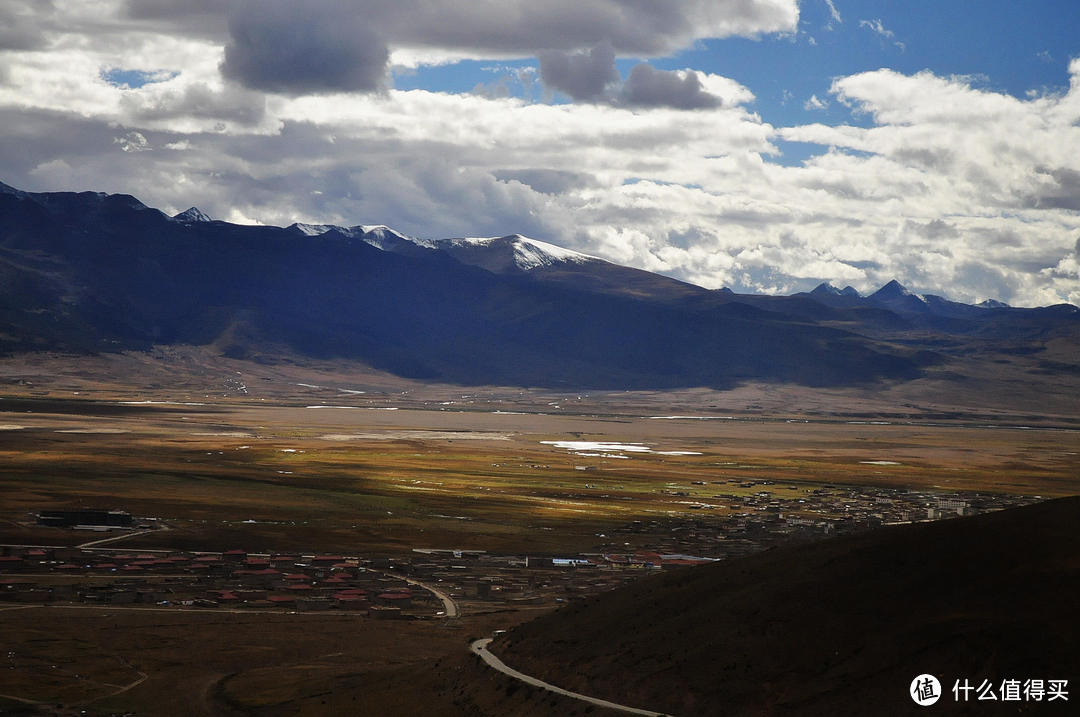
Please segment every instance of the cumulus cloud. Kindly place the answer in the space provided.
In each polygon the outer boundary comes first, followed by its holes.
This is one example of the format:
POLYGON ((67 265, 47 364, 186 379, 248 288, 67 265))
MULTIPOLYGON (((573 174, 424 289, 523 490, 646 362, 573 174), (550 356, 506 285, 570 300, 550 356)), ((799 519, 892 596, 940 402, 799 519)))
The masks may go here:
MULTIPOLYGON (((608 41, 618 54, 640 56, 664 55, 685 48, 700 38, 756 35, 796 30, 799 16, 798 0, 683 0, 677 3, 631 2, 624 0, 510 0, 464 3, 453 0, 354 0, 350 2, 303 0, 300 4, 309 10, 309 18, 342 5, 367 22, 394 50, 404 50, 419 62, 461 58, 531 57, 544 50, 573 51, 608 41)), ((126 0, 127 16, 142 20, 166 21, 183 30, 212 32, 221 24, 211 19, 214 14, 243 12, 248 0, 126 0)))
POLYGON ((819 99, 815 93, 805 102, 803 106, 806 111, 818 111, 827 109, 829 104, 828 101, 819 99))
POLYGON ((119 137, 114 138, 114 143, 119 145, 124 152, 135 152, 148 151, 152 149, 147 139, 142 133, 132 130, 119 137))
POLYGON ((590 50, 572 53, 555 50, 544 51, 539 54, 540 76, 545 85, 555 90, 562 92, 576 100, 595 100, 604 95, 609 85, 618 82, 621 78, 615 66, 615 51, 609 43, 603 43, 590 50))
POLYGON ((691 70, 659 70, 646 63, 637 63, 623 82, 615 66, 615 54, 610 44, 604 43, 586 51, 577 52, 547 51, 539 55, 541 80, 547 87, 564 93, 576 100, 642 108, 659 107, 690 110, 719 107, 722 103, 721 97, 709 91, 698 72, 691 70))
POLYGON ((646 63, 639 63, 632 68, 621 90, 620 97, 625 104, 638 107, 668 107, 680 109, 699 109, 717 107, 721 104, 720 98, 710 93, 704 88, 698 73, 692 70, 670 71, 659 70, 646 63))
POLYGON ((0 9, 0 50, 31 50, 43 48, 48 43, 42 23, 54 9, 52 0, 30 3, 23 0, 9 0, 0 9))
POLYGON ((289 94, 377 90, 384 85, 389 57, 388 47, 364 16, 345 4, 291 0, 239 0, 233 3, 228 24, 230 37, 221 68, 223 75, 250 88, 289 94))
MULTIPOLYGON (((120 106, 127 121, 144 126, 170 126, 175 128, 177 120, 210 120, 215 127, 220 123, 231 123, 246 127, 256 126, 265 119, 266 99, 262 94, 247 90, 242 87, 229 85, 216 89, 205 83, 194 83, 181 88, 171 88, 158 91, 125 92, 120 100, 120 106)), ((203 128, 209 125, 200 122, 203 128)))
POLYGON ((1076 238, 1080 233, 1080 59, 1070 64, 1070 90, 1021 98, 978 88, 970 78, 882 70, 839 77, 817 100, 846 106, 867 119, 858 126, 815 124, 776 128, 750 110, 753 93, 734 79, 690 70, 667 71, 644 64, 622 80, 614 76, 614 57, 581 48, 609 48, 615 57, 654 57, 710 36, 794 30, 796 2, 618 2, 614 0, 472 3, 411 0, 349 3, 347 9, 328 9, 329 1, 299 0, 294 5, 336 22, 313 21, 308 38, 287 37, 285 19, 297 17, 279 0, 268 2, 269 18, 250 17, 248 2, 128 1, 126 16, 90 12, 80 3, 58 4, 46 23, 58 41, 49 52, 6 50, 0 94, 0 162, 8 184, 32 190, 88 189, 131 193, 171 214, 195 204, 214 216, 241 222, 383 223, 425 237, 521 232, 585 252, 708 286, 774 292, 808 289, 823 280, 869 292, 894 277, 916 289, 970 301, 996 297, 1021 306, 1080 299, 1076 238), (580 59, 580 72, 558 80, 585 101, 556 105, 503 96, 400 90, 338 92, 378 84, 372 77, 407 51, 417 64, 437 58, 532 58, 545 51, 580 59), (266 50, 258 42, 280 42, 287 55, 316 42, 328 38, 328 53, 299 68, 258 67, 244 80, 222 80, 226 46, 250 62, 266 50), (376 33, 392 57, 364 58, 334 34, 341 28, 376 33), (101 73, 113 67, 164 70, 156 83, 110 84, 101 73), (822 151, 794 166, 777 162, 783 139, 820 145, 822 151), (330 58, 343 64, 331 79, 310 77, 330 58), (362 83, 342 68, 371 70, 362 83))

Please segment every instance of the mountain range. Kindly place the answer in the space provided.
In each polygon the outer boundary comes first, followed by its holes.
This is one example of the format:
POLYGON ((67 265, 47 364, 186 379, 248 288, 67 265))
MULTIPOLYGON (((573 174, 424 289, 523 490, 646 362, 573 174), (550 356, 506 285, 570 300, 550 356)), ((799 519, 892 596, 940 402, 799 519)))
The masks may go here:
MULTIPOLYGON (((608 388, 726 387, 750 380, 832 386, 908 380, 969 354, 1039 355, 1055 342, 1075 343, 1080 332, 1080 309, 1069 304, 1022 310, 993 301, 970 306, 933 295, 914 295, 894 280, 869 296, 823 284, 810 292, 785 297, 736 294, 727 289, 711 290, 518 235, 431 240, 409 237, 384 226, 293 225, 281 227, 239 225, 214 220, 194 207, 171 217, 127 195, 86 192, 29 193, 0 184, 0 352, 51 350, 97 352, 146 349, 156 344, 208 345, 230 357, 272 362, 287 354, 353 360, 406 377, 459 383, 608 388)), ((1052 370, 1076 371, 1074 364, 1049 361, 1052 370)))

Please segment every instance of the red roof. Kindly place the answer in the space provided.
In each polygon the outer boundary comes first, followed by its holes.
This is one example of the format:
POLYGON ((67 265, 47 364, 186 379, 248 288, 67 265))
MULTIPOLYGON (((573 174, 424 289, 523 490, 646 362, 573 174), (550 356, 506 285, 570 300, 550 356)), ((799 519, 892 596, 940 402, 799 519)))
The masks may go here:
POLYGON ((204 556, 195 557, 194 561, 201 563, 220 562, 221 558, 217 556, 202 555, 204 556))
POLYGON ((74 564, 67 563, 56 566, 56 570, 64 570, 79 569, 79 566, 74 564))
POLYGON ((239 570, 235 571, 234 575, 253 575, 257 576, 262 575, 280 575, 279 571, 271 568, 265 568, 267 569, 255 570, 239 570))
POLYGON ((291 596, 269 596, 266 600, 272 603, 290 603, 295 602, 295 598, 291 596))
POLYGON ((289 590, 302 591, 312 590, 314 586, 306 584, 293 584, 285 587, 289 590))
POLYGON ((10 563, 19 562, 23 562, 23 558, 15 556, 0 556, 0 562, 10 563))
POLYGON ((301 573, 299 574, 284 574, 283 579, 292 581, 301 580, 307 580, 310 578, 306 575, 301 573))
POLYGON ((396 592, 386 592, 378 595, 378 599, 389 600, 400 600, 411 599, 412 595, 404 593, 396 592))

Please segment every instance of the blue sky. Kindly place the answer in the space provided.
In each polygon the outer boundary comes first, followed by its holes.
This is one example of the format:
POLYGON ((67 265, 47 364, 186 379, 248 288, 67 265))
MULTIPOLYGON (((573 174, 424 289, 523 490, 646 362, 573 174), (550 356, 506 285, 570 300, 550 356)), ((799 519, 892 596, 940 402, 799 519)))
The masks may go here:
MULTIPOLYGON (((874 118, 835 101, 829 94, 834 78, 885 68, 909 74, 927 70, 937 75, 966 77, 971 85, 1025 99, 1035 94, 1064 93, 1069 87, 1068 61, 1080 54, 1080 3, 1035 1, 983 0, 977 3, 940 0, 802 0, 797 31, 759 36, 699 40, 691 47, 663 57, 618 58, 616 66, 624 78, 633 65, 646 59, 656 68, 670 70, 692 69, 733 78, 754 92, 755 100, 749 107, 771 125, 788 126, 818 122, 872 127, 874 118)), ((471 60, 395 72, 392 84, 399 89, 423 89, 453 93, 471 93, 480 86, 497 87, 512 96, 538 102, 564 103, 573 101, 561 92, 546 90, 539 81, 539 62, 534 58, 502 61, 471 60)), ((782 164, 796 164, 826 149, 820 146, 780 140, 781 153, 771 159, 782 164)))
POLYGON ((624 0, 503 0, 492 4, 439 0, 99 0, 93 4, 6 0, 0 6, 0 182, 35 191, 85 189, 131 193, 168 212, 196 205, 213 216, 241 223, 385 224, 424 238, 521 234, 705 286, 771 294, 806 290, 823 281, 870 292, 895 277, 910 288, 971 302, 991 298, 1028 306, 1080 299, 1080 2, 980 0, 685 0, 653 3, 624 0))
MULTIPOLYGON (((730 77, 747 86, 757 97, 752 107, 768 122, 780 127, 824 120, 868 125, 872 120, 832 101, 825 110, 807 110, 803 105, 812 95, 826 101, 834 78, 887 67, 909 75, 926 69, 938 75, 971 77, 973 85, 1025 98, 1031 93, 1062 92, 1069 88, 1068 62, 1080 54, 1080 3, 1039 1, 983 0, 975 3, 952 0, 835 0, 832 4, 842 19, 836 22, 825 0, 802 0, 797 33, 698 40, 693 47, 659 58, 620 58, 616 63, 624 78, 633 64, 646 59, 657 68, 671 70, 689 68, 730 77)), ((395 74, 394 85, 400 89, 426 89, 457 93, 470 92, 479 84, 489 84, 500 77, 512 94, 538 101, 568 102, 559 92, 546 99, 537 83, 526 87, 512 77, 512 70, 539 69, 535 58, 497 62, 480 60, 424 67, 395 74)))

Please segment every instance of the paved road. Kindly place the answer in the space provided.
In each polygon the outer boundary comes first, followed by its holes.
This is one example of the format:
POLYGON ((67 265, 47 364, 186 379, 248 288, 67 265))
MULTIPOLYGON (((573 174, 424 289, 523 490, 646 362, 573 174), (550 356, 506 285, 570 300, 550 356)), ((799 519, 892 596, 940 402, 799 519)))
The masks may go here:
POLYGON ((429 584, 417 580, 402 576, 393 576, 405 580, 407 583, 415 585, 430 592, 440 599, 443 603, 447 619, 455 619, 459 617, 460 612, 456 603, 450 595, 440 590, 429 584))
POLYGON ((143 530, 132 532, 83 543, 75 546, 76 548, 85 549, 110 543, 116 542, 152 532, 152 530, 143 530))
POLYGON ((550 684, 515 670, 509 667, 486 648, 493 638, 484 638, 473 641, 470 646, 471 651, 482 658, 490 667, 527 684, 536 687, 561 695, 589 703, 598 706, 623 712, 628 714, 643 715, 650 717, 665 717, 664 713, 641 709, 615 703, 605 700, 566 690, 550 684))

